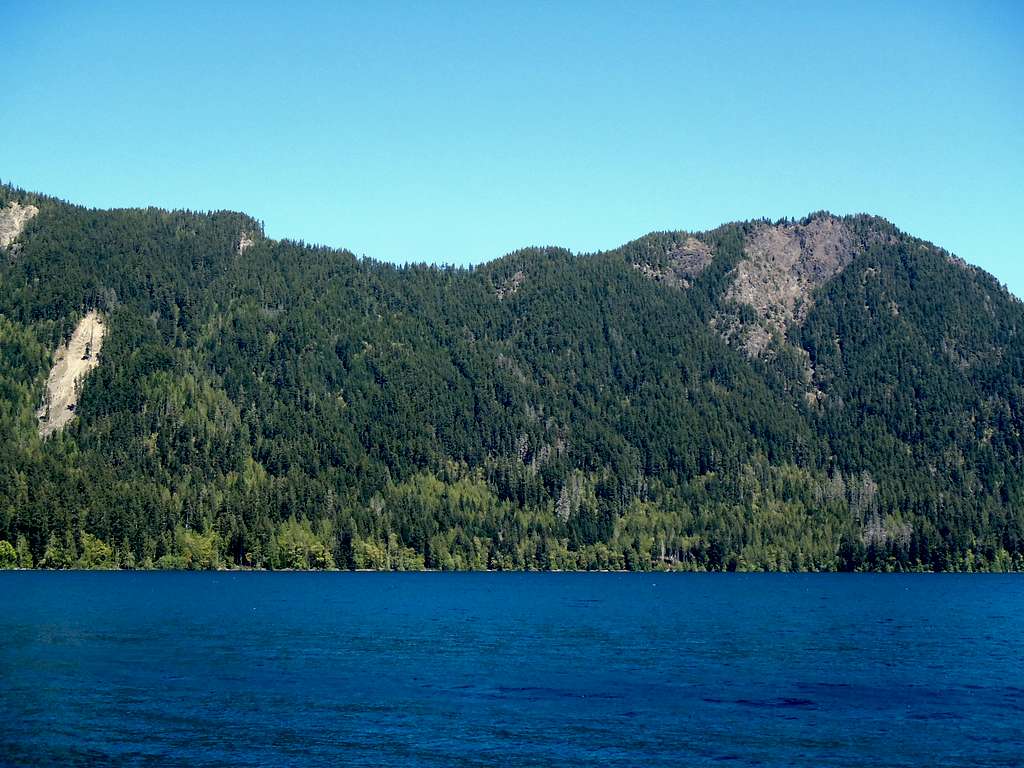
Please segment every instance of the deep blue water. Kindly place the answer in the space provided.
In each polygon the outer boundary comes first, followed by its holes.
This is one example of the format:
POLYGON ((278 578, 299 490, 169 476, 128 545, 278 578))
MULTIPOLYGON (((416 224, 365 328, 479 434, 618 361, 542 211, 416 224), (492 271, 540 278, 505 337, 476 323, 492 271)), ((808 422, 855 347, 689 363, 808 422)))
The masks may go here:
POLYGON ((549 574, 55 573, 0 573, 0 763, 18 765, 585 765, 948 766, 1024 764, 1024 576, 549 574))

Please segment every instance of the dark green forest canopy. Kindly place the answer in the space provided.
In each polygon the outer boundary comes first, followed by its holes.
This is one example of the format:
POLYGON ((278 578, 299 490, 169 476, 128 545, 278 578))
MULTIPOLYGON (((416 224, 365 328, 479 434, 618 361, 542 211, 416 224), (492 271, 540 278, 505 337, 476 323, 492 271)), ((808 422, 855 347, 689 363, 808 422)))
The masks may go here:
POLYGON ((260 223, 244 214, 154 210, 90 210, 0 185, 0 211, 13 201, 39 208, 13 243, 0 251, 0 542, 0 566, 87 567, 810 569, 1003 569, 1024 567, 1024 307, 990 276, 875 217, 816 214, 800 221, 736 223, 705 233, 655 233, 612 251, 580 256, 557 248, 528 248, 475 268, 383 264, 329 248, 266 238, 260 223), (96 369, 84 380, 74 419, 64 430, 42 440, 36 417, 55 350, 93 308, 102 312, 108 332, 96 369))

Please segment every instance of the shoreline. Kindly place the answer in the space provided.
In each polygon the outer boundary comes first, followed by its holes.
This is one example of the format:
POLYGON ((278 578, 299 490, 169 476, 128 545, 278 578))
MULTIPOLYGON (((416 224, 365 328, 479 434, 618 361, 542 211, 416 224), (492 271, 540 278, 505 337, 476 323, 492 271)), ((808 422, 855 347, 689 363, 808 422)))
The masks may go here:
POLYGON ((753 575, 862 575, 1001 575, 1024 574, 1024 570, 877 570, 857 570, 853 571, 835 570, 688 570, 676 569, 626 570, 596 569, 592 570, 538 569, 464 569, 460 570, 428 569, 403 570, 389 569, 300 569, 286 568, 276 569, 240 567, 236 568, 196 569, 140 568, 71 568, 61 569, 39 568, 16 568, 0 569, 0 574, 5 572, 76 573, 246 573, 357 574, 592 574, 608 574, 612 575, 633 574, 677 576, 682 575, 732 575, 736 576, 753 575))

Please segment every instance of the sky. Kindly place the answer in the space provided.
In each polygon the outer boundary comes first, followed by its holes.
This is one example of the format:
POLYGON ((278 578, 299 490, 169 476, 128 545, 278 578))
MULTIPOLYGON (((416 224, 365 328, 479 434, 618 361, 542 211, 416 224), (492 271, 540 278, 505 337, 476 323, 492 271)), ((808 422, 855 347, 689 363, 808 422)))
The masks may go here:
POLYGON ((526 245, 560 245, 579 252, 608 249, 653 230, 704 230, 734 219, 800 217, 814 211, 874 213, 983 267, 1024 297, 1024 2, 1006 2, 598 2, 223 2, 44 2, 11 2, 2 13, 3 86, 0 101, 0 180, 90 206, 242 210, 265 222, 267 234, 332 245, 383 260, 467 264, 484 262, 526 245))

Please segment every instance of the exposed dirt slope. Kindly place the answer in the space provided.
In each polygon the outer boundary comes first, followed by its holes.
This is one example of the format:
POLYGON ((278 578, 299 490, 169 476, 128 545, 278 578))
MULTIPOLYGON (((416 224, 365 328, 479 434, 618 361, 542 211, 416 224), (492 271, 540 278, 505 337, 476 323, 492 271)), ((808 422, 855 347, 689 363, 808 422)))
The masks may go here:
POLYGON ((55 360, 47 381, 43 405, 37 412, 40 436, 45 437, 62 428, 74 418, 80 391, 80 385, 89 372, 98 365, 98 358, 106 331, 106 327, 97 311, 92 311, 81 320, 67 345, 59 348, 55 354, 55 360))

